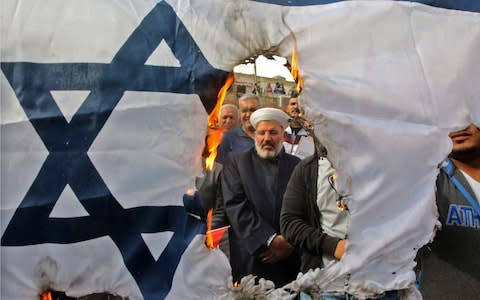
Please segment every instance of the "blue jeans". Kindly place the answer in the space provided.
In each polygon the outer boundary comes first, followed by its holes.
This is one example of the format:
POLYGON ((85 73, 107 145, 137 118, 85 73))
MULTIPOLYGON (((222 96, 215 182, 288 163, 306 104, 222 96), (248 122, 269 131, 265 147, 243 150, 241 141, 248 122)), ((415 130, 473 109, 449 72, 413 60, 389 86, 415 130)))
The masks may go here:
MULTIPOLYGON (((341 296, 337 295, 332 295, 334 294, 320 292, 320 295, 321 299, 326 300, 357 300, 357 298, 352 295, 346 294, 341 296)), ((375 300, 397 300, 399 299, 398 292, 396 291, 388 291, 378 298, 375 298, 375 300)), ((311 296, 305 293, 301 292, 300 296, 300 300, 312 300, 311 296)))

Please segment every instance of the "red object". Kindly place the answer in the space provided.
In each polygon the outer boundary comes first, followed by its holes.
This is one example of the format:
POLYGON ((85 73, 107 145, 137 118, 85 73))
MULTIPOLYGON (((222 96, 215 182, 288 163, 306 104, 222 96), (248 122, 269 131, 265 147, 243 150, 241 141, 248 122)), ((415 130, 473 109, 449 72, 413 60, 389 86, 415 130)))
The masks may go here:
POLYGON ((223 236, 230 226, 231 225, 226 226, 211 230, 206 231, 206 239, 208 248, 212 249, 214 248, 218 248, 220 242, 223 236))

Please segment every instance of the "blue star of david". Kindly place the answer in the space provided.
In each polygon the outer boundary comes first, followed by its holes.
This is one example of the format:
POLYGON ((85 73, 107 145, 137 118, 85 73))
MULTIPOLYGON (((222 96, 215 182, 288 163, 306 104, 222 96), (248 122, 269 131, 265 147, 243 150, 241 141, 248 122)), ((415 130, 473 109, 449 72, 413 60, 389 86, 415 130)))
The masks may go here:
POLYGON ((182 255, 194 236, 204 232, 204 227, 186 214, 183 206, 153 206, 124 209, 115 198, 88 156, 87 152, 123 95, 125 91, 151 91, 199 95, 207 112, 213 110, 217 92, 227 76, 226 72, 212 68, 172 8, 166 2, 160 2, 146 16, 113 58, 110 64, 92 63, 57 63, 41 64, 25 62, 1 62, 1 68, 13 89, 24 111, 49 152, 39 172, 10 221, 1 240, 2 246, 22 246, 48 243, 69 244, 109 236, 118 248, 129 271, 137 283, 144 299, 163 299, 170 291, 175 271, 182 255), (48 218, 67 183, 68 183, 90 216, 70 218, 48 218), (51 94, 51 90, 90 90, 89 95, 68 124, 51 94), (180 63, 181 67, 164 67, 144 65, 146 61, 162 40, 165 40, 180 63), (173 235, 159 259, 155 261, 142 238, 140 233, 153 233, 173 230, 173 235))

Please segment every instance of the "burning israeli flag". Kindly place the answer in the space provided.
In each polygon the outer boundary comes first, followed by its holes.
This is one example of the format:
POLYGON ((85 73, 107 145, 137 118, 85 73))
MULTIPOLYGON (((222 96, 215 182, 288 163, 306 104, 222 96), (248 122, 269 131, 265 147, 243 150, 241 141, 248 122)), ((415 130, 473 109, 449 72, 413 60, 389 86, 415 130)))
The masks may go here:
POLYGON ((54 289, 75 297, 104 292, 134 299, 228 298, 237 295, 229 288, 229 264, 223 253, 204 247, 205 225, 186 214, 181 198, 201 169, 200 159, 208 116, 214 107, 218 92, 235 65, 248 57, 269 53, 291 58, 295 48, 303 80, 302 102, 337 170, 340 190, 350 196, 351 221, 346 255, 339 263, 301 276, 291 285, 296 291, 313 287, 343 291, 365 298, 387 290, 412 288, 415 279, 413 269, 416 250, 433 238, 435 221, 434 186, 438 164, 448 155, 450 144, 446 132, 473 122, 480 125, 480 86, 473 81, 480 76, 480 65, 475 61, 480 50, 480 20, 478 3, 451 10, 408 2, 374 1, 140 1, 6 1, 2 2, 1 91, 1 297, 7 299, 37 299, 44 290, 54 289))

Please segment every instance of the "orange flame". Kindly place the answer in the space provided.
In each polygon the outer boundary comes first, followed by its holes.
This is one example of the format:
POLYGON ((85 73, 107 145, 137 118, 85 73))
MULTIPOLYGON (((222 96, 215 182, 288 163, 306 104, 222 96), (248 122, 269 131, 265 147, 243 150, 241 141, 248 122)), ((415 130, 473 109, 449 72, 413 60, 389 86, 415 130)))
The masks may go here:
POLYGON ((230 226, 231 225, 229 225, 214 229, 211 229, 212 227, 213 209, 210 209, 207 214, 207 229, 205 237, 205 243, 207 247, 207 248, 212 249, 218 248, 218 247, 223 236, 230 226))
POLYGON ((190 196, 193 196, 195 192, 195 189, 192 188, 188 188, 186 194, 190 196))
POLYGON ((293 48, 292 55, 291 72, 292 76, 296 83, 296 91, 300 94, 303 88, 303 78, 300 73, 298 61, 298 55, 297 51, 296 42, 297 41, 293 40, 293 48))
POLYGON ((50 291, 44 291, 41 295, 41 300, 52 300, 52 295, 50 291))
POLYGON ((208 171, 212 170, 217 153, 218 146, 220 145, 223 135, 223 131, 219 128, 209 127, 208 131, 209 131, 207 140, 207 144, 209 155, 206 159, 205 162, 205 166, 208 171))
POLYGON ((205 241, 207 246, 209 249, 213 249, 214 248, 213 237, 211 233, 212 220, 213 216, 213 209, 209 209, 208 213, 207 214, 207 224, 206 241, 205 241))
POLYGON ((208 122, 209 132, 207 140, 207 144, 209 155, 206 160, 206 169, 210 171, 213 167, 214 161, 217 155, 217 149, 220 144, 223 135, 223 131, 219 127, 219 120, 221 108, 228 90, 231 86, 233 84, 234 78, 233 74, 229 74, 224 85, 220 90, 217 96, 217 101, 216 105, 213 110, 210 114, 208 118, 208 122))

